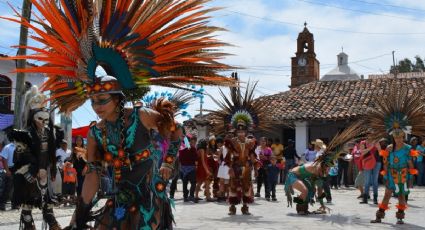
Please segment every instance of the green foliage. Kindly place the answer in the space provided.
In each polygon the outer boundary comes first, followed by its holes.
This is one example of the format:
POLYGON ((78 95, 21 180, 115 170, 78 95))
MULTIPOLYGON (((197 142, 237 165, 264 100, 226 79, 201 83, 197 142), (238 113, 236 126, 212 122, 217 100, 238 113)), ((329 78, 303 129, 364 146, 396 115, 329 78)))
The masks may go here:
MULTIPOLYGON (((413 58, 415 58, 415 63, 414 63, 408 58, 404 58, 404 59, 399 61, 398 65, 396 65, 397 72, 399 73, 414 72, 418 72, 425 71, 425 67, 424 60, 421 59, 419 55, 417 55, 413 58)), ((390 73, 395 73, 395 69, 393 65, 392 64, 390 71, 390 73)))

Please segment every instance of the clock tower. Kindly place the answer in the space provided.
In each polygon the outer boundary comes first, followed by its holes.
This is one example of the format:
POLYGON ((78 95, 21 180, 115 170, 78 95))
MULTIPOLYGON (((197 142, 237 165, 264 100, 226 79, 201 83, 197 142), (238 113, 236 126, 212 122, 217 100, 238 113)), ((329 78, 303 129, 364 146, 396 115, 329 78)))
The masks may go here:
POLYGON ((291 83, 290 88, 294 88, 304 84, 316 81, 319 81, 320 76, 319 69, 319 62, 316 58, 316 55, 314 51, 314 41, 313 34, 308 31, 307 27, 307 23, 304 23, 304 30, 298 35, 297 42, 297 52, 295 53, 295 57, 292 57, 291 66, 291 83))

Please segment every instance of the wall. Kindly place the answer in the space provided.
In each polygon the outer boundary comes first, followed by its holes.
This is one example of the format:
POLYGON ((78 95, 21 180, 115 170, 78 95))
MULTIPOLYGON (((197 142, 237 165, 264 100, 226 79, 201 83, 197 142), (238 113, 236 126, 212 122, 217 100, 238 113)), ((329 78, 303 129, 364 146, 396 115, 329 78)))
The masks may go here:
MULTIPOLYGON (((11 105, 11 109, 13 112, 15 98, 16 80, 16 73, 12 73, 15 69, 15 61, 4 60, 0 60, 0 74, 9 77, 12 82, 12 92, 11 105)), ((31 84, 36 85, 40 87, 44 81, 45 77, 41 74, 27 74, 25 80, 26 81, 30 82, 31 84)))

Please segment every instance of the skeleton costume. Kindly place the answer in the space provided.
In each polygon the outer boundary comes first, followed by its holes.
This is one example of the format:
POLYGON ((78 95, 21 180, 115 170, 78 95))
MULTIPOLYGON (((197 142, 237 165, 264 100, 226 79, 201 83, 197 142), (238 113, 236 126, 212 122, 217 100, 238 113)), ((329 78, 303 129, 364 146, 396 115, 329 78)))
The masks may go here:
POLYGON ((34 207, 42 208, 44 224, 47 224, 50 229, 60 229, 53 213, 54 200, 51 181, 56 177, 56 166, 54 129, 50 120, 50 115, 44 104, 46 99, 45 96, 39 93, 37 87, 34 86, 25 96, 27 105, 24 107, 30 110, 23 113, 28 115, 25 130, 14 130, 13 133, 17 148, 16 147, 14 159, 16 169, 15 176, 15 186, 20 189, 15 189, 16 199, 22 207, 20 225, 20 229, 35 229, 35 227, 31 212, 34 207))
MULTIPOLYGON (((376 98, 376 108, 368 112, 365 123, 371 130, 370 139, 377 140, 384 137, 401 138, 405 140, 407 134, 424 137, 425 133, 425 119, 424 104, 419 91, 409 92, 409 89, 395 85, 390 85, 385 98, 376 98)), ((379 154, 383 157, 383 171, 381 171, 386 188, 385 195, 381 203, 379 203, 375 220, 370 221, 373 223, 381 223, 385 216, 385 212, 389 209, 389 200, 392 194, 398 196, 399 202, 395 207, 397 208, 396 216, 397 220, 397 224, 404 224, 405 210, 407 209, 406 198, 409 193, 408 182, 417 172, 413 165, 412 158, 418 156, 417 150, 413 150, 410 145, 403 143, 402 146, 397 146, 394 140, 392 145, 388 146, 386 150, 380 150, 379 154)))
POLYGON ((76 212, 76 222, 69 228, 84 229, 88 221, 95 220, 95 228, 140 229, 172 229, 171 202, 165 191, 166 183, 159 174, 159 161, 162 167, 172 170, 181 140, 169 140, 165 155, 152 141, 168 139, 167 133, 172 133, 178 129, 174 121, 175 106, 165 100, 159 100, 152 109, 158 111, 159 120, 156 125, 162 138, 155 138, 156 133, 142 125, 139 114, 142 109, 137 103, 130 114, 124 108, 125 96, 151 85, 179 88, 185 88, 188 84, 234 86, 236 81, 220 75, 219 71, 231 69, 230 66, 220 63, 219 59, 228 54, 220 52, 217 47, 228 45, 216 39, 213 33, 222 29, 208 25, 208 13, 215 10, 204 6, 205 0, 169 0, 165 1, 149 0, 64 0, 60 1, 30 0, 40 14, 33 24, 23 18, 2 18, 22 24, 34 32, 33 38, 42 44, 44 48, 25 47, 35 53, 29 55, 3 58, 12 60, 23 59, 43 61, 45 65, 20 69, 16 72, 32 72, 45 73, 49 80, 43 85, 43 90, 50 91, 50 102, 62 112, 69 113, 81 106, 90 96, 98 94, 118 94, 120 103, 116 112, 121 113, 115 122, 92 123, 89 135, 96 141, 97 147, 96 153, 100 160, 89 162, 87 174, 98 173, 101 167, 107 167, 112 174, 113 191, 105 207, 95 213, 89 213, 96 200, 86 204, 80 197, 76 212), (108 76, 100 78, 96 75, 97 67, 102 67, 108 76))
MULTIPOLYGON (((229 211, 229 215, 234 215, 236 212, 236 204, 243 203, 242 214, 250 214, 248 204, 253 202, 253 193, 252 188, 251 173, 257 163, 255 159, 253 151, 254 143, 248 140, 246 136, 248 132, 259 131, 267 131, 271 128, 271 123, 265 119, 266 115, 264 108, 266 104, 258 100, 254 100, 254 94, 256 83, 252 84, 248 82, 244 96, 241 92, 239 88, 230 88, 230 99, 226 94, 220 91, 223 101, 214 100, 219 107, 219 110, 208 110, 215 121, 213 130, 215 134, 224 134, 230 131, 243 131, 245 135, 242 140, 236 137, 235 139, 225 141, 225 148, 227 152, 226 157, 224 160, 230 169, 230 191, 228 199, 230 206, 229 211)), ((237 73, 232 75, 237 80, 237 73)))

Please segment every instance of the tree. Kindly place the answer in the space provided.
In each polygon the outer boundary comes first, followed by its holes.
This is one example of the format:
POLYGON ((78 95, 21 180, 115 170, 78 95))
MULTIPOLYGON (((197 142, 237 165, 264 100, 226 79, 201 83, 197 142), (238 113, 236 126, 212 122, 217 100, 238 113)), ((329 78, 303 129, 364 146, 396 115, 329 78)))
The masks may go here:
POLYGON ((396 69, 397 71, 397 73, 416 72, 418 72, 425 71, 425 67, 424 60, 421 59, 419 55, 417 55, 413 58, 415 58, 415 63, 414 63, 408 58, 404 58, 404 59, 399 61, 398 66, 397 64, 394 68, 393 64, 390 69, 390 73, 394 74, 396 69))
POLYGON ((416 62, 413 67, 413 72, 420 72, 425 71, 425 67, 424 62, 419 56, 420 55, 416 55, 415 58, 416 62))

